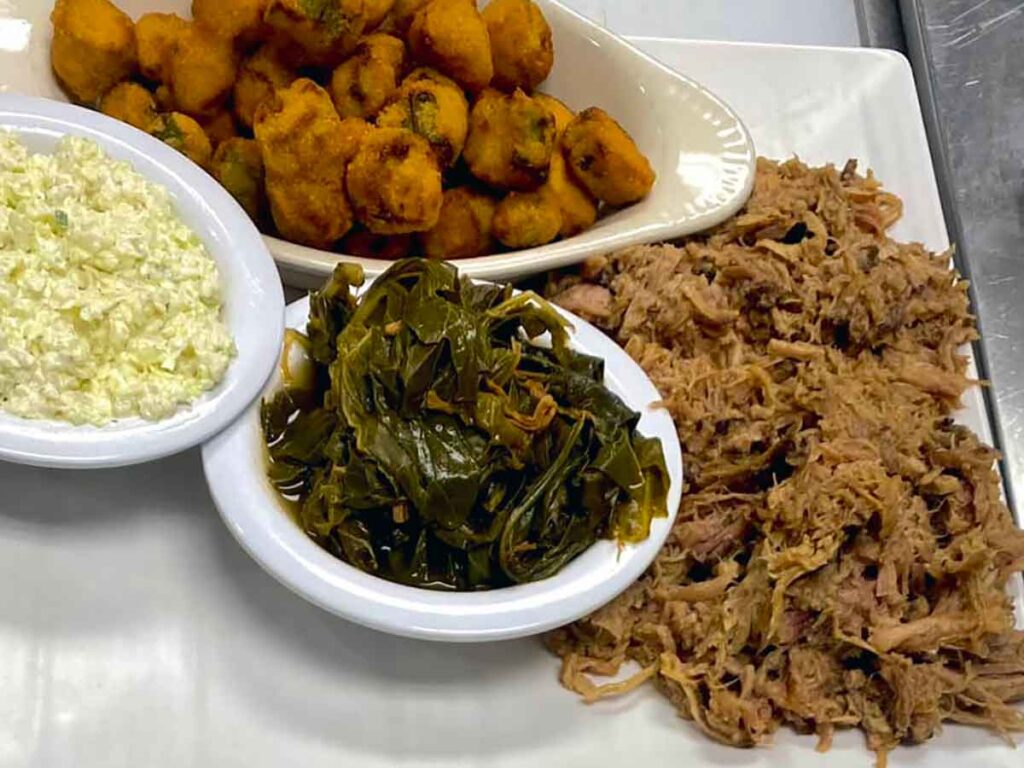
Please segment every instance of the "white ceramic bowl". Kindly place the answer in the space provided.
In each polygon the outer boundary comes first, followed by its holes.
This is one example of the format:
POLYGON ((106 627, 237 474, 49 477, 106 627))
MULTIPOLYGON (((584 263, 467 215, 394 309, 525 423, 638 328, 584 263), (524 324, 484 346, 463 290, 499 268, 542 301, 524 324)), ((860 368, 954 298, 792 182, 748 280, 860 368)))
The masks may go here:
MULTIPOLYGON (((631 245, 677 238, 712 226, 734 214, 748 198, 754 179, 755 151, 748 131, 732 109, 696 82, 674 71, 589 20, 553 0, 537 0, 552 28, 555 50, 555 69, 541 88, 578 110, 593 105, 602 107, 631 133, 659 175, 653 192, 645 201, 607 216, 581 235, 543 247, 455 262, 462 273, 482 279, 509 280, 582 261, 585 257, 631 245)), ((53 0, 10 0, 12 16, 27 29, 36 28, 26 39, 28 54, 7 54, 0 48, 0 68, 5 86, 22 93, 66 100, 49 67, 50 24, 48 18, 53 0)), ((288 284, 318 288, 340 258, 361 263, 369 276, 381 273, 391 262, 353 258, 269 237, 265 238, 288 284)), ((190 13, 190 0, 117 0, 116 4, 136 19, 148 10, 172 11, 187 17, 190 13)))
POLYGON ((129 465, 170 455, 201 443, 227 426, 258 397, 275 366, 283 335, 283 293, 276 267, 260 235, 242 209, 210 176, 167 145, 125 124, 91 111, 55 101, 0 94, 0 129, 16 132, 32 152, 51 152, 61 137, 69 134, 96 141, 111 158, 130 162, 139 173, 167 189, 182 220, 202 239, 219 268, 224 296, 224 315, 239 352, 219 386, 167 419, 155 422, 134 419, 121 420, 100 428, 17 418, 0 413, 0 460, 52 467, 87 468, 129 465))
MULTIPOLYGON (((606 385, 641 415, 639 432, 661 439, 671 482, 668 497, 669 518, 654 520, 649 538, 640 544, 621 548, 613 541, 599 541, 553 577, 543 581, 484 592, 460 593, 440 592, 400 585, 365 573, 332 556, 311 540, 285 511, 266 476, 266 461, 259 420, 259 407, 253 406, 234 425, 203 447, 204 470, 214 500, 228 528, 247 552, 268 572, 300 596, 333 613, 359 624, 393 634, 437 641, 474 642, 508 639, 535 634, 566 624, 604 605, 634 582, 652 562, 671 528, 681 499, 682 463, 677 433, 668 412, 656 406, 661 396, 637 364, 606 335, 570 314, 563 312, 573 325, 573 347, 606 360, 606 385)), ((308 312, 308 298, 289 304, 285 318, 288 327, 304 330, 308 312)), ((273 377, 265 392, 270 395, 280 384, 280 376, 273 377)))

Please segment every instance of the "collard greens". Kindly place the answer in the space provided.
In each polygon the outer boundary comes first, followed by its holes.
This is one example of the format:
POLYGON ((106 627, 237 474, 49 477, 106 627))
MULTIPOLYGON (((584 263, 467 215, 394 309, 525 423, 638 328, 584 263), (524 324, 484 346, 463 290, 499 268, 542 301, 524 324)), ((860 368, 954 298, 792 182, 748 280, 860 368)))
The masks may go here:
POLYGON ((410 259, 398 262, 357 299, 354 289, 364 281, 360 268, 342 263, 322 290, 312 295, 306 338, 300 338, 314 364, 303 376, 287 375, 284 390, 262 406, 263 428, 270 455, 269 476, 282 495, 294 501, 298 523, 324 548, 359 569, 406 585, 460 590, 493 588, 550 577, 602 536, 628 543, 646 539, 652 518, 666 515, 667 472, 660 442, 636 434, 637 415, 603 385, 603 361, 569 349, 567 324, 551 306, 530 292, 515 295, 510 287, 469 282, 444 262, 410 259), (549 347, 530 342, 547 335, 549 347))

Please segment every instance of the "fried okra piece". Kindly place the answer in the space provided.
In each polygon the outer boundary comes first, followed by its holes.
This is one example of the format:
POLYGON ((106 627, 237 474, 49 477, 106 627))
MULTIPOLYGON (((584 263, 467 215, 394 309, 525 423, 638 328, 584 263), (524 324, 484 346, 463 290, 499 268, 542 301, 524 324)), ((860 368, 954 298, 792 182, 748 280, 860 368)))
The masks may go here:
POLYGON ((191 10, 193 19, 212 31, 220 37, 247 45, 262 39, 268 31, 263 19, 270 0, 192 0, 191 10))
POLYGON ((254 140, 236 137, 225 140, 218 146, 211 162, 210 171, 213 176, 238 202, 254 222, 262 223, 266 217, 267 204, 264 186, 264 171, 261 152, 258 143, 254 140))
POLYGON ((398 87, 405 60, 405 45, 400 39, 384 34, 371 34, 363 39, 349 58, 335 69, 331 77, 330 90, 337 110, 342 117, 355 117, 366 118, 374 116, 394 95, 398 87))
POLYGON ((374 128, 369 123, 360 118, 342 118, 340 126, 342 153, 342 161, 347 165, 355 156, 365 139, 374 128))
MULTIPOLYGON (((551 159, 547 180, 542 188, 546 190, 558 201, 562 214, 562 226, 560 232, 561 237, 570 237, 590 227, 596 221, 598 210, 597 202, 572 176, 569 172, 562 154, 556 147, 551 159)), ((549 95, 538 93, 532 97, 548 108, 554 116, 557 136, 559 140, 567 127, 576 116, 563 102, 549 95)))
POLYGON ((328 93, 311 80, 302 77, 286 88, 278 90, 256 110, 254 133, 260 149, 266 176, 266 188, 274 223, 282 236, 297 243, 320 248, 330 248, 352 227, 352 214, 345 192, 346 155, 345 132, 328 93))
POLYGON ((135 32, 138 50, 139 68, 142 75, 150 80, 166 84, 170 79, 170 65, 171 57, 181 37, 187 33, 190 27, 189 22, 172 13, 147 13, 140 17, 135 26, 135 32))
POLYGON ((136 83, 130 82, 122 82, 106 93, 101 100, 99 107, 102 113, 133 126, 148 133, 153 130, 159 120, 157 106, 152 94, 147 89, 136 83))
POLYGON ((477 100, 470 113, 469 128, 464 154, 470 172, 478 179, 498 189, 530 190, 537 187, 546 180, 551 157, 556 143, 555 118, 547 107, 518 90, 512 94, 505 94, 493 89, 486 89, 477 100))
POLYGON ((132 20, 108 0, 57 0, 50 17, 53 28, 53 37, 50 50, 52 68, 58 79, 75 101, 93 106, 104 94, 118 83, 131 77, 139 63, 132 20))
POLYGON ((194 119, 187 115, 179 112, 162 115, 152 132, 154 136, 185 155, 199 166, 205 168, 209 165, 213 151, 211 143, 204 130, 194 119))
POLYGON ((498 203, 494 214, 493 225, 494 236, 504 245, 514 249, 537 247, 551 242, 557 238, 562 226, 562 214, 558 203, 544 188, 530 192, 512 192, 498 203))
POLYGON ((548 194, 557 204, 561 212, 562 223, 559 233, 561 237, 571 237, 591 227, 597 219, 598 203, 569 173, 565 159, 557 150, 552 156, 547 181, 539 190, 548 194))
POLYGON ((159 112, 167 112, 176 111, 176 107, 173 96, 168 86, 164 85, 159 85, 153 92, 153 96, 159 112))
POLYGON ((198 121, 209 138, 215 149, 222 143, 239 135, 232 112, 226 108, 222 108, 209 117, 203 118, 198 121))
POLYGON ((347 255, 369 259, 396 260, 404 258, 412 253, 413 236, 408 234, 394 235, 379 235, 362 228, 358 228, 349 233, 342 241, 340 245, 340 250, 347 255))
POLYGON ((481 12, 490 35, 494 73, 493 86, 505 90, 521 88, 529 93, 548 77, 554 64, 554 52, 551 29, 539 7, 531 0, 492 0, 481 12))
POLYGON ((271 44, 264 44, 243 61, 239 68, 237 80, 234 85, 234 113, 240 124, 251 129, 257 108, 274 93, 275 89, 288 87, 296 78, 296 74, 283 60, 279 49, 271 44))
POLYGON ((580 113, 566 129, 561 139, 561 146, 572 176, 596 198, 612 206, 622 206, 637 202, 649 193, 655 181, 655 174, 647 158, 642 154, 629 134, 603 110, 592 106, 580 113))
POLYGON ((496 204, 496 200, 489 195, 462 185, 445 191, 438 223, 434 228, 420 235, 420 243, 425 256, 436 259, 463 259, 485 255, 493 250, 494 244, 492 225, 496 204))
POLYGON ((169 78, 168 84, 178 109, 192 116, 212 116, 222 107, 233 88, 237 73, 238 60, 233 42, 217 36, 201 25, 192 23, 179 37, 176 45, 171 53, 168 66, 169 78))
POLYGON ((575 114, 565 103, 558 99, 547 94, 538 92, 531 95, 533 99, 549 109, 555 120, 555 125, 556 135, 560 138, 571 121, 575 118, 575 114))
POLYGON ((408 32, 408 40, 413 59, 437 70, 453 79, 466 90, 476 94, 490 83, 493 73, 491 46, 486 26, 473 0, 431 0, 416 12, 408 32))
POLYGON ((270 0, 265 19, 272 29, 289 39, 297 50, 300 63, 312 66, 335 66, 349 56, 357 45, 365 27, 366 19, 362 0, 270 0))
POLYGON ((420 68, 415 70, 402 82, 397 98, 378 115, 377 125, 383 127, 404 128, 420 135, 429 142, 443 167, 452 167, 463 151, 468 131, 469 106, 461 88, 452 80, 431 69, 420 68))
POLYGON ((363 0, 363 11, 365 18, 365 31, 377 30, 391 11, 395 4, 395 0, 363 0))
POLYGON ((440 168, 428 142, 417 134, 402 129, 375 128, 365 138, 348 168, 347 185, 348 194, 359 221, 375 234, 401 234, 428 230, 437 223, 442 201, 442 189, 440 168))
POLYGON ((387 16, 381 25, 381 31, 398 36, 405 37, 416 13, 426 4, 429 0, 395 0, 387 16))

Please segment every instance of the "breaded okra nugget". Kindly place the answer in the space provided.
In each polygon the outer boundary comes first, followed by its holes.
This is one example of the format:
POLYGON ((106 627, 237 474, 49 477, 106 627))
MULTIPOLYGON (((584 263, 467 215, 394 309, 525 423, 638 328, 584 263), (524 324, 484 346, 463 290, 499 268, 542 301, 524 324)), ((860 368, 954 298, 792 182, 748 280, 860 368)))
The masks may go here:
POLYGON ((132 76, 138 63, 133 23, 129 17, 107 0, 57 0, 50 17, 53 27, 53 38, 50 50, 52 67, 57 77, 75 101, 93 106, 104 94, 118 83, 132 76))
POLYGON ((370 34, 361 41, 351 56, 334 70, 330 84, 330 92, 340 116, 366 118, 374 116, 396 93, 405 62, 405 45, 400 39, 384 34, 370 34))
POLYGON ((206 168, 209 164, 213 151, 211 143, 201 126, 192 118, 184 113, 173 112, 165 115, 161 115, 152 133, 156 137, 185 155, 199 166, 206 168))
POLYGON ((498 189, 530 190, 545 182, 556 140, 554 116, 547 107, 518 90, 511 95, 492 89, 486 89, 477 100, 470 114, 469 129, 464 155, 470 171, 476 178, 498 189))
POLYGON ((423 136, 432 146, 442 166, 451 167, 459 158, 463 150, 467 136, 469 107, 462 90, 455 82, 435 71, 427 68, 420 68, 413 71, 402 83, 395 100, 378 114, 377 125, 383 127, 404 128, 423 136))
POLYGON ((135 26, 140 71, 145 78, 165 84, 170 80, 170 61, 180 39, 189 29, 191 23, 172 13, 154 13, 142 14, 135 26))
POLYGON ((562 224, 562 214, 557 200, 543 188, 530 192, 512 192, 497 204, 493 221, 494 236, 507 247, 516 249, 536 247, 550 243, 558 237, 562 224))
POLYGON ((539 7, 531 0, 493 0, 481 11, 490 35, 494 73, 493 86, 508 91, 521 88, 529 93, 548 77, 555 61, 551 29, 539 7))
POLYGON ((219 36, 246 45, 258 41, 266 35, 268 30, 263 19, 270 0, 192 0, 191 8, 193 19, 202 24, 219 36))
POLYGON ((131 125, 145 132, 149 132, 153 130, 158 120, 158 112, 156 103, 152 95, 147 89, 136 83, 126 81, 115 86, 102 97, 99 107, 101 112, 109 116, 131 125))
POLYGON ((603 110, 592 106, 580 113, 566 129, 561 139, 561 146, 570 170, 575 179, 596 198, 612 206, 626 205, 639 201, 649 193, 655 181, 655 174, 649 162, 626 131, 603 110))
POLYGON ((275 89, 288 87, 297 77, 295 72, 283 60, 279 49, 271 43, 266 43, 243 61, 239 68, 237 80, 234 85, 234 113, 240 124, 251 129, 257 108, 272 95, 275 89))
POLYGON ((463 259, 485 255, 493 250, 494 240, 492 233, 492 223, 497 201, 489 195, 462 185, 445 191, 438 223, 434 228, 420 235, 420 241, 424 255, 436 259, 463 259))
POLYGON ((217 180, 239 203, 254 222, 262 223, 266 217, 267 205, 264 184, 264 171, 261 152, 258 143, 254 140, 235 137, 226 140, 218 146, 211 162, 210 172, 217 180))
POLYGON ((222 107, 233 88, 237 73, 238 59, 233 42, 219 37, 201 25, 193 23, 178 37, 176 45, 171 53, 168 66, 169 79, 168 84, 178 109, 193 116, 212 116, 222 107))
POLYGON ((270 0, 265 19, 272 28, 290 40, 299 52, 300 63, 315 66, 335 66, 346 58, 354 50, 365 28, 364 0, 270 0))
MULTIPOLYGON (((558 201, 562 214, 562 226, 560 232, 561 237, 570 237, 590 227, 596 221, 598 210, 597 202, 570 174, 561 151, 556 148, 551 158, 547 180, 542 188, 546 190, 558 201)), ((546 94, 536 93, 533 98, 546 106, 552 113, 555 119, 556 131, 559 141, 566 128, 576 116, 562 101, 546 94)))
POLYGON ((349 230, 352 224, 352 214, 345 192, 346 160, 345 132, 328 93, 310 79, 300 78, 287 88, 278 90, 257 109, 253 131, 259 145, 266 174, 266 189, 274 222, 282 237, 312 247, 329 248, 349 230))
POLYGON ((408 40, 413 59, 429 66, 452 78, 468 91, 476 93, 488 85, 494 75, 490 41, 486 25, 476 7, 474 0, 431 0, 416 12, 408 32, 408 40))
POLYGON ((375 234, 401 234, 428 230, 437 223, 442 201, 442 189, 440 168, 428 142, 417 134, 402 129, 375 128, 365 138, 348 168, 347 183, 348 194, 359 221, 375 234))

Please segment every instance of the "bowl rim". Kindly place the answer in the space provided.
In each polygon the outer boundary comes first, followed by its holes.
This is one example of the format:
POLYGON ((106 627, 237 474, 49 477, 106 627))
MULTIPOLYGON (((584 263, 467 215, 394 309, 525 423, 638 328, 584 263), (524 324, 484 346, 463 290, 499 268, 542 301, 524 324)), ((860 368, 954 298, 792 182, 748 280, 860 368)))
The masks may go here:
MULTIPOLYGON (((507 280, 578 263, 587 257, 649 242, 674 239, 713 227, 734 215, 746 202, 753 189, 756 166, 756 150, 751 133, 737 112, 726 101, 694 79, 673 69, 613 32, 557 0, 537 0, 547 15, 554 13, 568 20, 579 29, 580 36, 629 53, 635 59, 700 96, 729 119, 731 129, 736 131, 736 144, 744 147, 734 153, 744 158, 736 162, 746 166, 746 172, 736 193, 725 203, 690 218, 656 222, 604 234, 592 228, 569 238, 538 247, 451 261, 463 274, 482 279, 507 280)), ((368 275, 380 274, 392 264, 390 260, 365 258, 339 252, 315 248, 268 234, 263 236, 282 271, 302 282, 326 278, 338 261, 347 261, 360 264, 368 275)), ((625 216, 630 216, 628 207, 620 212, 625 216)), ((543 83, 538 90, 546 93, 543 83)))
MULTIPOLYGON (((360 625, 399 636, 445 642, 479 642, 512 639, 537 634, 570 623, 609 602, 638 579, 660 551, 674 523, 681 499, 683 472, 681 448, 672 418, 660 404, 660 394, 640 367, 615 342, 571 313, 557 308, 573 325, 572 345, 606 360, 606 380, 632 407, 642 412, 641 431, 661 438, 669 471, 668 516, 653 521, 650 536, 642 543, 622 547, 610 540, 600 540, 550 579, 482 592, 444 592, 397 584, 363 572, 328 553, 308 537, 291 518, 266 477, 264 449, 260 433, 258 407, 254 405, 228 429, 202 447, 203 468, 212 497, 229 531, 254 560, 286 587, 313 604, 360 625)), ((288 328, 303 328, 308 314, 308 297, 287 306, 288 328)), ((273 391, 279 379, 276 373, 264 392, 273 391)))
POLYGON ((164 419, 152 422, 134 418, 115 421, 103 427, 81 426, 56 421, 24 419, 0 412, 0 460, 51 468, 91 469, 133 465, 175 454, 203 442, 224 429, 257 398, 274 369, 284 330, 284 293, 275 264, 261 236, 241 207, 213 178, 179 152, 136 128, 91 110, 55 100, 12 94, 0 94, 0 129, 23 137, 42 136, 57 140, 70 135, 94 141, 110 159, 128 161, 141 176, 168 190, 180 219, 201 239, 217 265, 224 307, 224 320, 239 349, 218 385, 164 419), (261 307, 257 318, 230 317, 232 306, 237 314, 250 305, 261 307))

